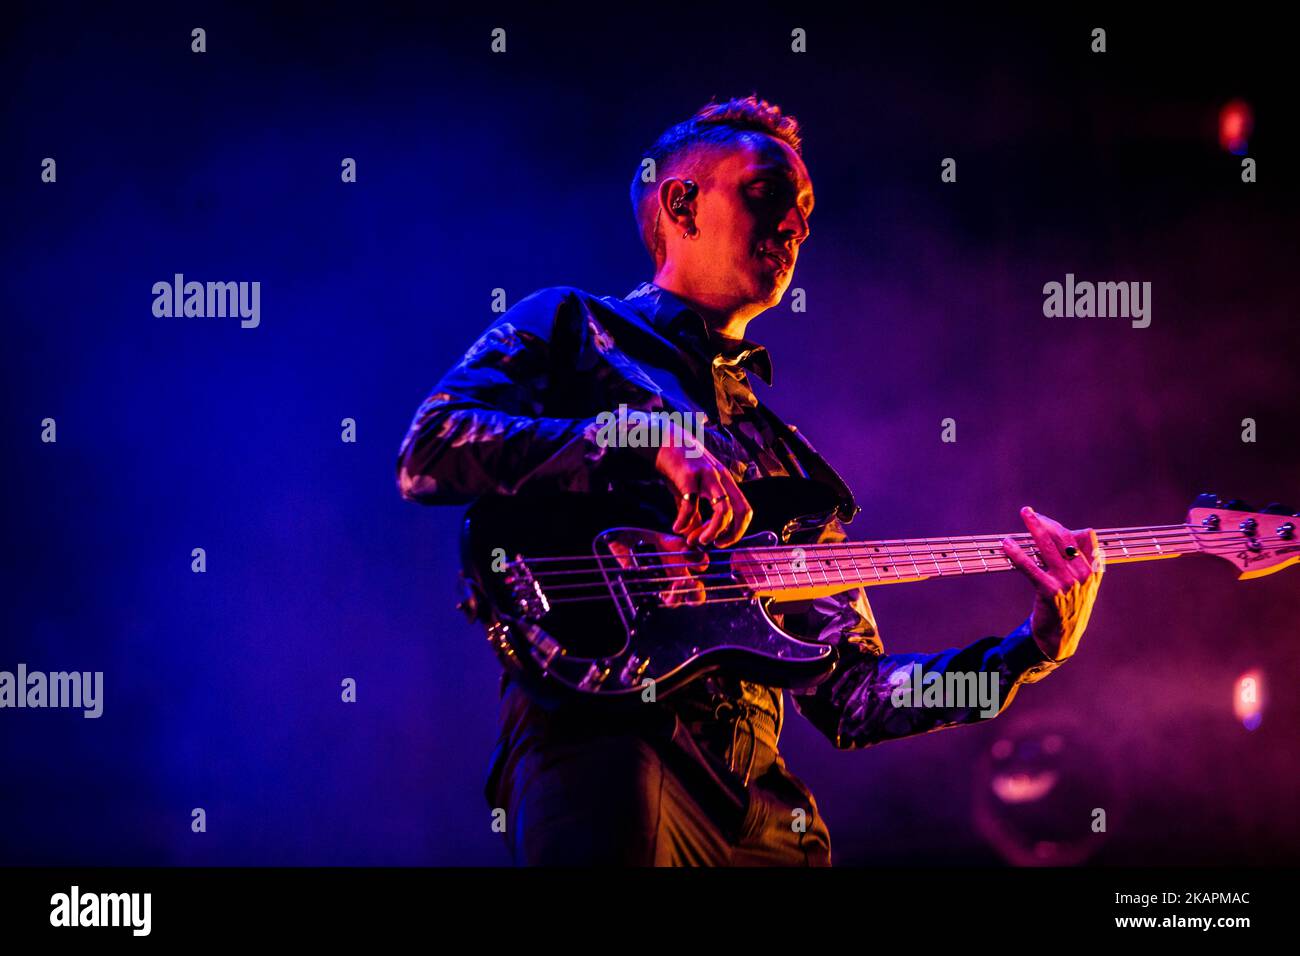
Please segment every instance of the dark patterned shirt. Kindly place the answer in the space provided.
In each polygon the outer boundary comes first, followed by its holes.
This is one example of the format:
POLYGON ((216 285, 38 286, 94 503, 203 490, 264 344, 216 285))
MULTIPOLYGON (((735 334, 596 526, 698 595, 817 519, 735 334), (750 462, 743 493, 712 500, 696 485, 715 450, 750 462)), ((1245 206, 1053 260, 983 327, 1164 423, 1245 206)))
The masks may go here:
MULTIPOLYGON (((848 498, 840 513, 849 519, 857 509, 842 482, 795 429, 779 435, 748 384, 750 373, 771 384, 772 366, 766 349, 751 342, 712 339, 703 320, 679 298, 651 283, 644 283, 625 298, 598 297, 571 287, 546 288, 522 300, 488 328, 420 406, 399 450, 396 481, 404 499, 427 504, 464 503, 484 494, 514 494, 523 490, 581 492, 607 491, 625 482, 663 481, 652 467, 657 449, 617 448, 598 440, 597 416, 626 404, 630 409, 705 414, 704 443, 740 481, 791 474, 825 482, 848 498)), ((796 709, 841 750, 983 720, 979 707, 896 707, 890 699, 897 683, 917 664, 928 674, 989 672, 997 677, 1001 710, 1006 708, 1020 684, 1035 682, 1059 666, 1042 655, 1025 622, 1007 637, 984 637, 967 646, 930 654, 886 654, 863 587, 828 597, 776 606, 780 623, 793 634, 836 645, 840 662, 832 676, 812 690, 790 694, 796 709)), ((771 715, 778 737, 784 714, 781 690, 722 676, 684 688, 679 706, 698 705, 703 714, 723 696, 771 715)), ((818 542, 847 540, 843 522, 837 519, 807 540, 818 542)))

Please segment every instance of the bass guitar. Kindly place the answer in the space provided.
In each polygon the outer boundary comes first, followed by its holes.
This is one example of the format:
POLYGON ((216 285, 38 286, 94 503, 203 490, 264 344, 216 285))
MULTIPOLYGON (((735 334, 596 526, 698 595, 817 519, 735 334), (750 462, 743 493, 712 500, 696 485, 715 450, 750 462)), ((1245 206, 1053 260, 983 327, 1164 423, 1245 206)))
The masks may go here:
MULTIPOLYGON (((773 619, 773 606, 858 588, 915 582, 937 577, 1002 572, 1014 567, 1001 548, 1000 533, 815 544, 792 544, 792 540, 833 520, 834 503, 824 486, 805 479, 781 477, 745 482, 743 489, 754 510, 753 533, 728 549, 664 550, 661 535, 669 533, 675 509, 667 491, 634 498, 617 495, 498 496, 479 499, 467 513, 462 538, 463 579, 467 592, 461 608, 486 625, 489 642, 505 663, 564 693, 611 699, 639 699, 650 681, 656 698, 666 696, 704 674, 724 667, 743 680, 799 689, 817 684, 834 670, 837 655, 831 646, 799 639, 781 629, 773 619)), ((1180 523, 1095 530, 1106 566, 1205 554, 1228 560, 1242 580, 1265 576, 1300 561, 1295 512, 1276 503, 1256 512, 1244 502, 1202 493, 1180 523)), ((1032 558, 1038 553, 1029 533, 1010 534, 1032 558)))

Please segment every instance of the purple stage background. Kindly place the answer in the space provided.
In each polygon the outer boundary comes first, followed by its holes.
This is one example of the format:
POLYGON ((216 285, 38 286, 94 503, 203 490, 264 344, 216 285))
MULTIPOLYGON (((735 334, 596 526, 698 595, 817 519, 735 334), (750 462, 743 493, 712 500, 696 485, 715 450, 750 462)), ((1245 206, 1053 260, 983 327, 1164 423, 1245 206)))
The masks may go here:
MULTIPOLYGON (((812 438, 860 496, 855 538, 1016 531, 1024 503, 1077 528, 1177 523, 1197 492, 1300 505, 1295 306, 1294 84, 1282 81, 1285 36, 1265 23, 1146 24, 1130 19, 860 19, 759 7, 722 14, 511 12, 424 15, 314 6, 274 16, 237 6, 122 13, 43 5, 20 13, 4 39, 5 316, 4 669, 104 671, 104 716, 52 710, 0 712, 0 864, 503 864, 509 860, 481 791, 495 728, 496 663, 480 633, 453 610, 459 509, 426 509, 400 501, 392 472, 399 441, 427 390, 490 321, 494 287, 512 303, 550 284, 623 295, 651 273, 632 224, 626 186, 653 137, 710 99, 757 92, 800 118, 818 205, 792 286, 807 290, 808 313, 792 315, 789 300, 750 326, 774 354, 775 388, 759 394, 812 438), (153 317, 151 286, 172 277, 262 282, 261 321, 153 317), (1043 286, 1066 277, 1152 282, 1152 321, 1043 317, 1043 286), (1248 185, 1218 139, 1219 109, 1238 96, 1254 107, 1260 182, 1248 185), (1108 28, 1109 52, 1089 53, 1091 27, 1108 28), (790 53, 791 28, 808 30, 809 53, 790 53), (495 26, 508 29, 508 53, 488 52, 495 26), (340 183, 341 158, 357 159, 358 183, 340 183), (207 29, 208 53, 190 53, 192 27, 207 29), (957 158, 958 182, 940 183, 940 161, 957 158), (58 183, 39 181, 45 156, 58 159, 58 183), (39 440, 44 417, 57 420, 58 443, 39 440), (356 419, 358 442, 340 442, 341 420, 356 419), (339 701, 345 677, 357 679, 357 703, 339 701), (190 832, 194 807, 207 810, 207 833, 190 832), (190 572, 194 547, 206 549, 207 573, 190 572), (946 417, 957 419, 957 443, 939 441, 946 417), (1242 419, 1257 421, 1258 441, 1242 442, 1242 419)), ((1226 562, 1186 559, 1115 567, 1106 577, 1080 654, 990 723, 841 754, 788 708, 783 754, 819 798, 839 864, 994 863, 1004 859, 975 824, 974 803, 991 786, 980 759, 1004 739, 1064 736, 1072 798, 1109 809, 1091 863, 1297 863, 1300 570, 1240 584, 1226 562), (1262 725, 1248 732, 1232 714, 1234 682, 1254 668, 1267 682, 1262 725)), ((936 650, 1011 631, 1030 611, 1028 584, 1011 573, 872 590, 887 650, 936 650)))

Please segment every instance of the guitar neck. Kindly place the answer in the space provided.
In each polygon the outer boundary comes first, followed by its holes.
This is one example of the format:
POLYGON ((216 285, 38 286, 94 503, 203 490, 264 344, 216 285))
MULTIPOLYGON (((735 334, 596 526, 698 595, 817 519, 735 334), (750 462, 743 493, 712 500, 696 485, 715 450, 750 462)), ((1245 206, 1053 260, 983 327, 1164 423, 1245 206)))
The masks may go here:
MULTIPOLYGON (((1007 571, 1015 567, 1001 547, 1002 537, 1010 537, 1032 558, 1038 558, 1038 549, 1028 532, 1016 534, 939 537, 755 548, 738 551, 732 559, 733 572, 759 595, 794 600, 832 594, 854 587, 913 582, 941 576, 980 574, 1007 571)), ((1172 558, 1201 550, 1190 527, 1180 524, 1172 525, 1106 529, 1095 531, 1107 565, 1172 558)))

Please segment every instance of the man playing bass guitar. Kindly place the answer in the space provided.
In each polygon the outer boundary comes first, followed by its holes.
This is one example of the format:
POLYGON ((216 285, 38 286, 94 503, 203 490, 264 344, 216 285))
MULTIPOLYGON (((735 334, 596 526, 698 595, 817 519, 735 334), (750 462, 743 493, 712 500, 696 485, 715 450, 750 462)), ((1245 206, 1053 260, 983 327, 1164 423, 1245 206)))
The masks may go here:
MULTIPOLYGON (((771 381, 769 353, 748 338, 748 323, 780 302, 790 282, 815 201, 795 118, 752 96, 709 105, 660 136, 633 178, 632 199, 640 235, 655 264, 654 278, 622 299, 565 287, 543 289, 516 304, 485 332, 421 405, 399 450, 396 481, 404 499, 427 504, 462 504, 487 496, 638 494, 639 488, 672 492, 675 509, 653 544, 657 552, 681 555, 666 601, 692 602, 705 593, 698 549, 732 547, 745 535, 755 515, 745 491, 749 481, 788 475, 824 488, 834 509, 824 523, 790 530, 788 540, 813 545, 847 540, 844 525, 858 510, 844 482, 798 433, 757 400, 748 377, 771 381), (668 425, 650 448, 608 441, 600 422, 623 405, 633 413, 670 412, 704 416, 700 434, 668 425)), ((501 683, 500 736, 485 791, 489 806, 505 810, 507 843, 517 864, 830 865, 830 836, 812 795, 777 751, 784 715, 783 688, 736 677, 723 667, 639 708, 610 714, 551 696, 509 667, 501 683)), ((1041 563, 1011 538, 1001 539, 1001 550, 1034 588, 1032 612, 1014 632, 934 654, 886 654, 862 586, 771 607, 785 632, 835 647, 837 666, 820 684, 790 690, 792 706, 842 750, 988 719, 976 706, 898 706, 892 690, 918 664, 924 674, 962 673, 995 682, 1000 713, 1021 684, 1038 681, 1075 653, 1104 572, 1094 532, 1072 531, 1026 507, 1021 514, 1041 563)))

